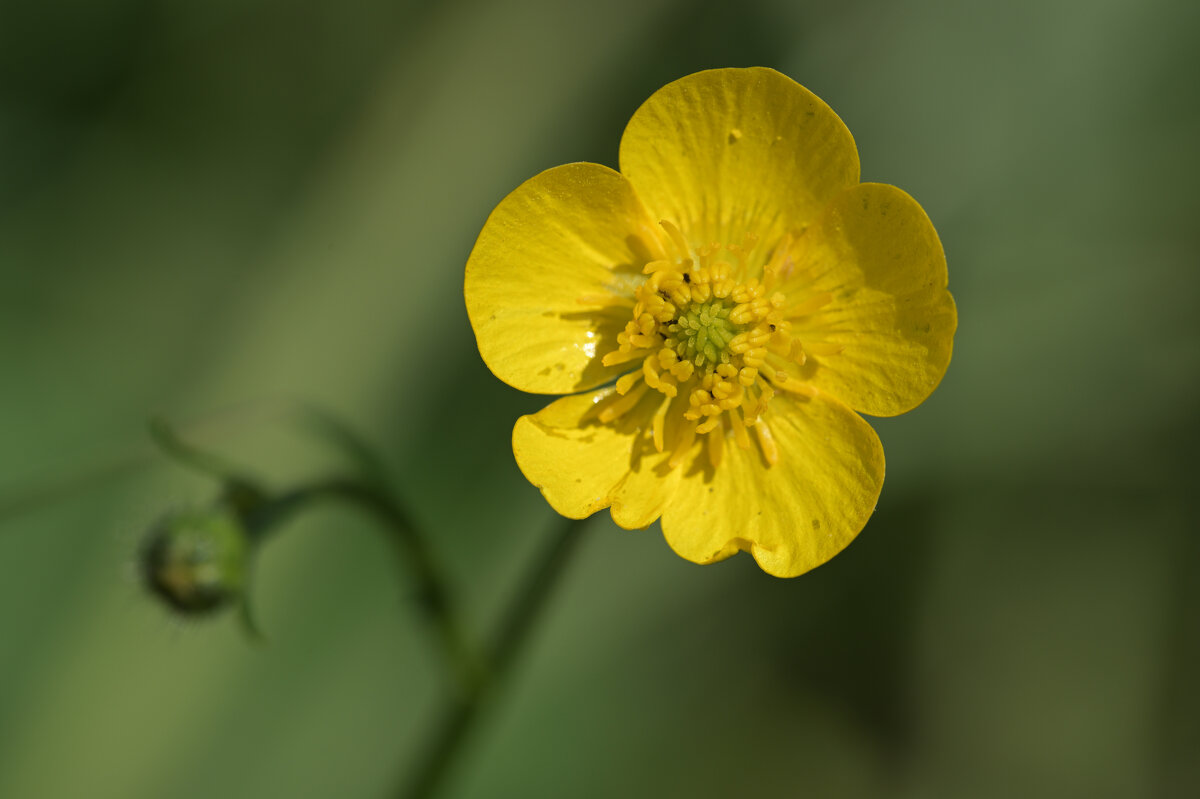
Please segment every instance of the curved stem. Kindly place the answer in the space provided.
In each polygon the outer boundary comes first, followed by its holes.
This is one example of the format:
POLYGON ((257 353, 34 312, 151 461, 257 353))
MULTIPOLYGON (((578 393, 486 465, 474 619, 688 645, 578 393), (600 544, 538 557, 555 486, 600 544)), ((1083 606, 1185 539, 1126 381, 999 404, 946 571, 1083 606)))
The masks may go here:
POLYGON ((354 504, 370 512, 394 534, 393 541, 399 549, 400 559, 411 571, 416 581, 416 596, 427 618, 433 625, 443 652, 455 674, 459 696, 466 697, 476 694, 482 679, 482 666, 478 655, 468 643, 445 581, 425 540, 403 506, 385 490, 370 483, 351 478, 336 478, 293 489, 263 504, 249 517, 247 526, 252 536, 261 536, 275 526, 278 521, 314 501, 339 500, 354 504))
POLYGON ((239 484, 252 485, 252 481, 242 474, 239 468, 223 458, 212 453, 200 449, 183 440, 165 420, 155 417, 150 420, 148 426, 152 440, 167 454, 188 467, 222 481, 239 484))
POLYGON ((546 603, 581 535, 580 529, 586 520, 566 520, 559 528, 529 570, 518 591, 501 620, 496 634, 487 651, 488 679, 477 684, 476 690, 460 697, 444 710, 418 769, 402 786, 396 795, 405 799, 424 799, 435 795, 492 696, 501 684, 546 603))

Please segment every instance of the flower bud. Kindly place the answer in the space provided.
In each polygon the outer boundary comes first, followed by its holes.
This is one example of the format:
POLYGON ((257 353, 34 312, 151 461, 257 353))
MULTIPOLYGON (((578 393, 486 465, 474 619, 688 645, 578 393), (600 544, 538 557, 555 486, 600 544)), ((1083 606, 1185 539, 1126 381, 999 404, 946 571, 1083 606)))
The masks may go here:
POLYGON ((250 548, 246 532, 239 516, 230 508, 220 505, 208 509, 180 511, 168 517, 152 529, 142 550, 141 561, 143 577, 148 587, 173 608, 187 615, 198 615, 213 612, 239 599, 244 587, 250 548))

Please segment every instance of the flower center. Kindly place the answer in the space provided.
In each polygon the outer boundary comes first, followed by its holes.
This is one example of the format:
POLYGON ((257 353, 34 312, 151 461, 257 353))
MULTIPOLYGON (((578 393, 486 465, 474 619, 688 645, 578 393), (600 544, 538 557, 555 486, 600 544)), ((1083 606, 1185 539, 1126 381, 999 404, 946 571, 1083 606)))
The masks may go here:
POLYGON ((804 365, 805 351, 791 331, 790 319, 816 310, 829 301, 829 294, 816 295, 799 305, 789 306, 783 293, 775 289, 783 270, 791 270, 790 239, 779 243, 759 270, 744 262, 754 240, 740 246, 713 244, 692 250, 674 224, 663 222, 671 243, 663 258, 649 262, 643 271, 649 276, 635 289, 632 317, 618 337, 618 349, 602 358, 606 366, 641 360, 641 369, 622 376, 616 383, 616 394, 597 409, 602 422, 612 421, 636 407, 651 389, 661 394, 652 422, 653 441, 658 452, 671 445, 670 466, 679 466, 699 434, 708 436, 707 454, 714 468, 720 462, 727 431, 743 449, 752 446, 748 429, 753 429, 767 464, 776 464, 779 455, 768 426, 761 416, 777 389, 806 395, 808 387, 789 372, 788 366, 804 365), (745 277, 750 272, 758 272, 762 277, 745 277))
POLYGON ((706 303, 691 304, 686 311, 676 317, 675 322, 666 328, 671 335, 666 344, 675 348, 680 357, 692 360, 697 367, 706 364, 729 363, 731 359, 728 346, 736 334, 742 332, 742 326, 731 323, 728 318, 732 308, 730 304, 721 300, 712 300, 706 303))

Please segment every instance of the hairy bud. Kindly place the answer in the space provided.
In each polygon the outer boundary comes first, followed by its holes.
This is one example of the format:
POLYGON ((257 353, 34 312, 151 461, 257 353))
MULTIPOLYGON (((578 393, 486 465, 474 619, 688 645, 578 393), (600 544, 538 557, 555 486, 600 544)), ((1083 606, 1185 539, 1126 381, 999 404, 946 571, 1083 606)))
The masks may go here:
POLYGON ((232 509, 220 505, 206 509, 180 511, 168 517, 151 530, 141 553, 142 574, 148 587, 174 609, 188 615, 200 615, 216 611, 240 599, 245 583, 250 546, 242 521, 232 509))

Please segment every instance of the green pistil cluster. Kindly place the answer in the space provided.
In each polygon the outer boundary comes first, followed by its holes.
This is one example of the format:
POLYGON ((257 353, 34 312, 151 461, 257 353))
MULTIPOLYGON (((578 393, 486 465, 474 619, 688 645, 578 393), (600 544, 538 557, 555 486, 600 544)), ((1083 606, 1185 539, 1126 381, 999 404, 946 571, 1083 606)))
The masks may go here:
POLYGON ((730 363, 731 358, 728 348, 730 341, 744 328, 729 321, 731 306, 719 299, 714 299, 702 304, 692 304, 668 326, 668 331, 677 342, 676 350, 681 359, 691 359, 698 368, 708 364, 730 363))

